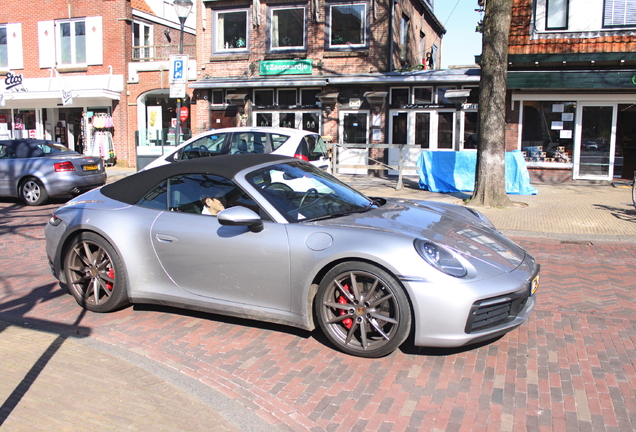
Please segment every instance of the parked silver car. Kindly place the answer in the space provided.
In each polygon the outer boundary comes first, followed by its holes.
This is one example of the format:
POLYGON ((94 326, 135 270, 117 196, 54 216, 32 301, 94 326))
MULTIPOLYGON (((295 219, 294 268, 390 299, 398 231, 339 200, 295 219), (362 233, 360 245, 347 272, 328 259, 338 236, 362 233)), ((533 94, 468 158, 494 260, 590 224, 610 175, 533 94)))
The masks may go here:
POLYGON ((315 165, 327 169, 329 161, 326 147, 320 135, 314 132, 290 128, 270 127, 233 127, 229 128, 215 129, 195 136, 183 143, 171 152, 156 159, 143 168, 148 169, 174 162, 204 157, 229 154, 269 153, 293 157, 310 162, 315 165))
POLYGON ((284 324, 310 330, 318 326, 338 349, 353 355, 368 357, 385 356, 399 347, 412 332, 415 346, 455 347, 495 338, 524 323, 535 306, 539 266, 528 253, 497 231, 480 213, 462 206, 431 202, 368 198, 313 165, 287 157, 259 154, 196 159, 143 171, 73 199, 55 211, 46 227, 46 250, 54 275, 67 287, 81 306, 95 312, 108 312, 132 302, 162 304, 284 324))
POLYGON ((27 205, 40 205, 45 203, 49 197, 76 195, 105 184, 107 175, 101 157, 84 156, 54 141, 31 139, 0 140, 0 196, 4 196, 21 198, 27 205))

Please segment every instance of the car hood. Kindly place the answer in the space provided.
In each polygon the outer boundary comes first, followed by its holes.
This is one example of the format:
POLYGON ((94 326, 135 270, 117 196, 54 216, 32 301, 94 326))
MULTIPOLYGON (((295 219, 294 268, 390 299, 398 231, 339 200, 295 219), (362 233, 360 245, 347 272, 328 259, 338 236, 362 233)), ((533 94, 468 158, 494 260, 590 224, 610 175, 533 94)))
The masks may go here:
POLYGON ((475 260, 504 272, 512 271, 520 265, 526 256, 525 251, 494 228, 483 221, 475 214, 463 206, 427 201, 393 200, 378 208, 366 212, 352 214, 342 217, 320 221, 316 223, 323 226, 352 227, 382 231, 431 241, 446 247, 474 262, 475 260))

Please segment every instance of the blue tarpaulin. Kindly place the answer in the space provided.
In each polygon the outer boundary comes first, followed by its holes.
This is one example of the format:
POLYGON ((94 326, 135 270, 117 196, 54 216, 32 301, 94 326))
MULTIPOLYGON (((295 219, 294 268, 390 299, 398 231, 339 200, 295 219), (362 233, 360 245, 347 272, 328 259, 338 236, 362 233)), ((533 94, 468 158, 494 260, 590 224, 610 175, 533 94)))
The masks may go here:
MULTIPOLYGON (((420 177, 419 184, 420 188, 434 192, 446 193, 451 192, 474 192, 477 151, 461 151, 457 152, 449 151, 422 151, 417 161, 418 173, 420 177)), ((505 171, 506 193, 522 195, 535 195, 539 191, 530 185, 530 177, 522 154, 519 150, 505 153, 505 171)))

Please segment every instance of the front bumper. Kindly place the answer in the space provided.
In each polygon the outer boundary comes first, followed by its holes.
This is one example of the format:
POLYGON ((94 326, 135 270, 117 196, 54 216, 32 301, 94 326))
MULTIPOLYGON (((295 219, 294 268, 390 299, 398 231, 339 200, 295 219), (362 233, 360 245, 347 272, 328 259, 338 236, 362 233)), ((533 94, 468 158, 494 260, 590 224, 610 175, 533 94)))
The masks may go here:
POLYGON ((472 284, 438 287, 424 282, 410 283, 410 290, 415 297, 413 302, 415 311, 415 334, 414 343, 418 346, 453 347, 463 346, 496 338, 514 329, 527 320, 536 305, 536 294, 531 294, 532 284, 539 272, 539 266, 528 256, 525 262, 517 270, 472 284))

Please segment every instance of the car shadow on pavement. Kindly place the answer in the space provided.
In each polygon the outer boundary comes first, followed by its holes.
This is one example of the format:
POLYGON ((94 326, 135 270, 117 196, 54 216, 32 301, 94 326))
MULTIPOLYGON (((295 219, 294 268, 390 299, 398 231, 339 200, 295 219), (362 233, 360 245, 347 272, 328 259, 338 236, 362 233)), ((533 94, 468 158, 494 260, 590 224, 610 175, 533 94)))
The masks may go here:
POLYGON ((86 313, 86 309, 81 309, 76 321, 70 325, 27 317, 28 312, 32 310, 35 305, 55 298, 65 294, 62 290, 52 290, 56 284, 48 284, 34 290, 22 297, 0 304, 0 335, 10 326, 21 327, 26 329, 57 334, 57 336, 33 364, 12 392, 4 401, 0 407, 0 428, 22 400, 47 365, 67 339, 71 337, 84 337, 90 334, 90 328, 79 326, 86 313))

